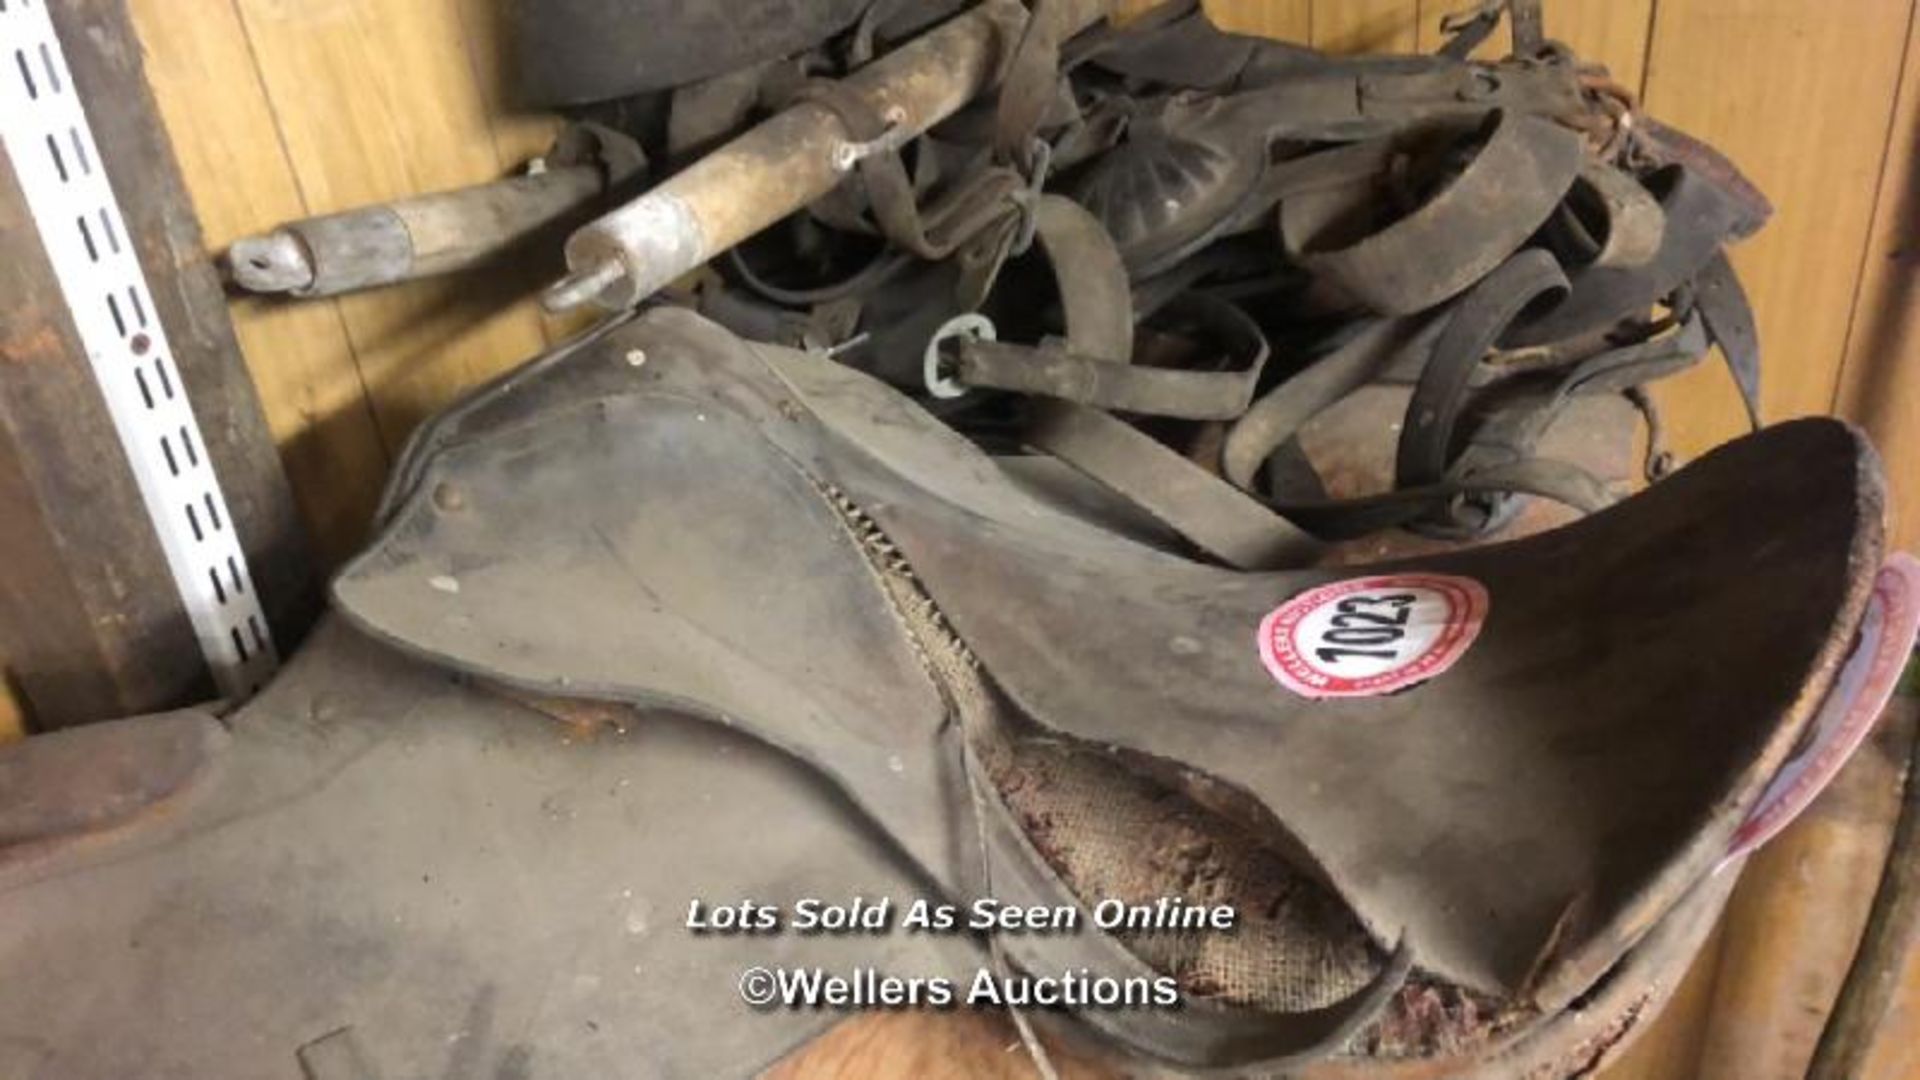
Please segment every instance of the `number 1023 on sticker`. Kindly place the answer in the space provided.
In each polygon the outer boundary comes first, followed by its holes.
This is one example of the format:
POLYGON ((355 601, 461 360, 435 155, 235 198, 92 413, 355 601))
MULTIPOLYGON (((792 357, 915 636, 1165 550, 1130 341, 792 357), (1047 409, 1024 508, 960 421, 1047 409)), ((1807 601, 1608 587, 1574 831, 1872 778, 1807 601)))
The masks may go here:
POLYGON ((1490 606, 1488 591, 1479 581, 1456 575, 1407 573, 1352 578, 1321 585, 1291 597, 1262 619, 1258 633, 1259 654, 1268 671, 1286 688, 1309 699, 1386 695, 1429 679, 1445 671, 1462 656, 1480 632, 1490 606))

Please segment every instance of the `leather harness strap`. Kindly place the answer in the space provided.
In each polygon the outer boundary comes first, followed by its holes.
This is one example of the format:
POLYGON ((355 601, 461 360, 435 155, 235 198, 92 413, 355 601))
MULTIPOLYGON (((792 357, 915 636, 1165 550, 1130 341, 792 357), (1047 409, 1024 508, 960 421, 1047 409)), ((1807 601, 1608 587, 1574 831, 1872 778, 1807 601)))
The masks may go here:
MULTIPOLYGON (((1113 234, 1131 271, 1142 277, 1169 268, 1210 240, 1270 210, 1273 196, 1262 179, 1275 167, 1262 149, 1287 144, 1367 141, 1437 124, 1476 122, 1495 109, 1545 120, 1571 120, 1585 113, 1577 80, 1566 64, 1440 65, 1418 57, 1406 63, 1330 62, 1282 77, 1259 89, 1213 98, 1172 95, 1137 105, 1129 139, 1103 156, 1076 184, 1074 196, 1092 209, 1113 234)), ((1551 151, 1550 158, 1578 162, 1577 151, 1551 151)))
MULTIPOLYGON (((1436 507, 1449 507, 1463 496, 1478 495, 1501 497, 1515 492, 1546 497, 1591 514, 1613 503, 1613 495, 1591 474, 1571 464, 1537 457, 1526 461, 1491 467, 1438 483, 1344 500, 1293 501, 1276 492, 1273 503, 1289 518, 1326 540, 1352 539, 1390 528, 1410 525, 1433 513, 1436 507)), ((1483 531, 1489 524, 1483 523, 1471 531, 1483 531)))
MULTIPOLYGON (((1485 412, 1466 444, 1450 459, 1440 479, 1376 495, 1332 501, 1304 488, 1295 477, 1269 473, 1273 505, 1292 520, 1325 539, 1345 539, 1396 526, 1409 526, 1424 534, 1459 539, 1479 534, 1505 520, 1512 508, 1509 493, 1536 494, 1590 513, 1614 502, 1616 494, 1591 474, 1572 464, 1534 457, 1536 445, 1574 397, 1607 393, 1632 393, 1645 382, 1674 373, 1700 361, 1707 349, 1707 338, 1702 319, 1694 313, 1669 332, 1664 330, 1636 343, 1607 349, 1576 363, 1542 390, 1511 395, 1485 412)), ((1650 417, 1649 454, 1657 455, 1658 434, 1650 417)))
POLYGON ((1738 389, 1752 429, 1760 429, 1760 357, 1757 327, 1749 301, 1725 252, 1717 251, 1693 278, 1693 297, 1708 332, 1718 347, 1738 389))
POLYGON ((1569 274, 1570 292, 1566 300, 1538 318, 1519 323, 1501 339, 1504 346, 1517 347, 1548 344, 1604 330, 1624 319, 1639 317, 1692 278, 1710 261, 1740 218, 1739 208, 1716 186, 1686 166, 1668 166, 1646 180, 1663 207, 1666 225, 1658 252, 1643 265, 1631 267, 1592 265, 1569 274))
POLYGON ((1222 474, 1232 483, 1249 491, 1255 487, 1258 470, 1276 451, 1293 439, 1312 417, 1371 380, 1398 355, 1409 350, 1426 351, 1441 323, 1436 319, 1372 320, 1334 351, 1310 363, 1299 374, 1280 383, 1251 406, 1244 415, 1227 429, 1221 455, 1222 474))
POLYGON ((1228 484, 1132 426, 1101 411, 1080 406, 1053 404, 1041 406, 1036 423, 1028 430, 1027 441, 1071 465, 1132 502, 1226 564, 1246 570, 1301 565, 1320 549, 1313 537, 1270 510, 1257 499, 1228 484))
POLYGON ((1196 315, 1229 363, 1227 371, 1186 370, 1123 363, 1078 353, 1059 343, 1026 346, 972 338, 956 338, 953 377, 964 385, 1033 394, 1119 412, 1194 420, 1233 420, 1246 412, 1270 351, 1264 337, 1250 318, 1235 305, 1200 294, 1188 293, 1175 297, 1163 311, 1196 315))
POLYGON ((930 262, 945 259, 996 223, 1020 211, 1016 198, 1029 187, 1027 179, 1011 168, 991 167, 979 170, 922 213, 918 200, 919 192, 900 155, 898 146, 891 145, 893 123, 873 110, 866 101, 832 80, 815 80, 803 85, 794 99, 811 102, 833 111, 856 141, 845 144, 851 160, 845 163, 861 177, 875 224, 892 245, 930 262))
POLYGON ((1059 0, 1029 0, 1029 15, 1014 48, 1000 88, 994 119, 993 142, 996 156, 1030 172, 1034 164, 1029 157, 1034 135, 1040 128, 1050 105, 1056 98, 1060 75, 1061 15, 1059 0))
POLYGON ((1584 164, 1558 216, 1556 252, 1581 259, 1582 264, 1617 267, 1643 266, 1657 254, 1665 228, 1665 212, 1638 179, 1604 162, 1589 159, 1584 164), (1582 219, 1582 210, 1593 216, 1592 225, 1582 219))
POLYGON ((1567 294, 1567 280, 1555 259, 1542 249, 1530 248, 1515 254, 1473 287, 1453 310, 1414 389, 1398 441, 1395 470, 1396 486, 1411 487, 1438 482, 1443 478, 1456 425, 1466 402, 1470 376, 1504 329, 1528 306, 1567 294))
MULTIPOLYGON (((1068 401, 1040 402, 1024 437, 1028 444, 1056 457, 1129 500, 1226 564, 1248 569, 1300 564, 1318 550, 1318 542, 1244 493, 1134 427, 1095 408, 1068 401)), ((1132 360, 1133 326, 1125 272, 1112 243, 1095 219, 1076 203, 1058 196, 1043 196, 1036 209, 1037 236, 1057 281, 1066 311, 1067 346, 1080 357, 1121 366, 1132 360)))
POLYGON ((1574 181, 1582 162, 1581 140, 1575 133, 1551 122, 1502 110, 1493 112, 1482 127, 1482 143, 1468 164, 1415 210, 1369 235, 1349 239, 1342 231, 1374 195, 1374 184, 1334 187, 1283 202, 1279 219, 1286 248, 1302 266, 1339 286, 1373 311, 1391 315, 1407 314, 1434 306, 1486 277, 1546 221, 1574 181))

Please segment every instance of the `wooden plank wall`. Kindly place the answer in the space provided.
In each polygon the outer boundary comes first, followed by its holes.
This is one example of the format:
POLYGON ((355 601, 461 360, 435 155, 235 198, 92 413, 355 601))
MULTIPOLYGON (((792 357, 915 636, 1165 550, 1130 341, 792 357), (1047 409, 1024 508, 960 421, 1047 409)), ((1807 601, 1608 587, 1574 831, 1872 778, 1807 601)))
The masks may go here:
MULTIPOLYGON (((1899 542, 1920 542, 1920 155, 1920 29, 1912 0, 1547 0, 1548 32, 1608 67, 1656 115, 1706 138, 1734 157, 1776 201, 1778 217, 1734 256, 1756 303, 1768 362, 1764 402, 1768 419, 1834 410, 1867 426, 1885 451, 1899 496, 1899 542)), ((540 150, 555 128, 552 118, 508 113, 500 80, 498 0, 130 0, 145 45, 149 74, 209 239, 214 246, 293 217, 497 177, 540 150)), ((325 556, 338 561, 360 541, 384 471, 412 426, 462 388, 527 357, 557 336, 526 299, 547 268, 532 265, 512 274, 436 282, 323 302, 234 304, 236 326, 302 507, 325 556)), ((1810 828, 1793 830, 1750 870, 1725 923, 1666 1016, 1610 1077, 1746 1080, 1800 1075, 1873 878, 1872 845, 1810 828)), ((1208 7, 1222 25, 1342 51, 1432 49, 1440 15, 1463 0, 1213 0, 1208 7)), ((1660 389, 1680 450, 1693 454, 1740 431, 1739 405, 1723 370, 1708 365, 1660 389)), ((1920 1076, 1920 965, 1916 967, 1869 1080, 1920 1076)))
MULTIPOLYGON (((148 56, 149 73, 211 245, 217 246, 280 221, 499 177, 542 147, 556 126, 549 118, 508 116, 500 107, 495 3, 483 0, 135 0, 132 6, 148 56)), ((458 391, 531 355, 548 343, 547 333, 533 305, 517 301, 538 278, 528 275, 428 282, 333 300, 291 303, 251 301, 235 304, 234 319, 302 507, 323 553, 337 562, 359 542, 388 463, 412 426, 458 391)))

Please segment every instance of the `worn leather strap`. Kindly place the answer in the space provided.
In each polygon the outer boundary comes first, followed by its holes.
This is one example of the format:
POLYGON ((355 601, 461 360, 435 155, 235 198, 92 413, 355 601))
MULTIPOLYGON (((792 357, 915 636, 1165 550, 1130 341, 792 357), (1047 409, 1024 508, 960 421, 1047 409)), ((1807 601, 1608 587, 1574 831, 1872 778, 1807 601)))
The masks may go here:
POLYGON ((1222 562, 1241 569, 1266 569, 1303 565, 1318 552, 1319 545, 1310 535, 1272 512, 1258 500, 1210 474, 1186 458, 1119 419, 1098 410, 1072 405, 1051 403, 1042 407, 1026 438, 1031 445, 1051 453, 1137 505, 1222 562))
POLYGON ((1547 45, 1541 0, 1507 0, 1507 9, 1511 27, 1512 53, 1517 56, 1530 57, 1539 55, 1547 45))
POLYGON ((1510 19, 1513 56, 1532 57, 1540 55, 1547 46, 1540 0, 1482 0, 1477 8, 1444 16, 1439 27, 1449 37, 1438 51, 1438 55, 1463 60, 1489 39, 1504 11, 1510 19))
MULTIPOLYGON (((1575 396, 1633 391, 1642 383, 1674 373, 1698 362, 1708 347, 1703 321, 1695 313, 1670 330, 1664 329, 1643 340, 1587 356, 1541 386, 1542 369, 1530 366, 1504 379, 1532 382, 1538 389, 1508 395, 1484 412, 1475 431, 1447 466, 1440 480, 1368 496, 1335 500, 1325 498, 1309 468, 1305 477, 1268 469, 1269 503, 1291 520, 1326 540, 1348 539, 1391 527, 1405 527, 1439 538, 1471 539, 1505 522, 1518 507, 1510 496, 1523 493, 1548 498, 1589 513, 1613 503, 1615 495, 1601 480, 1573 464, 1534 457, 1539 442, 1575 396)), ((1486 377, 1498 382, 1503 377, 1495 371, 1486 377)), ((1649 431, 1650 442, 1658 442, 1658 432, 1649 431)))
MULTIPOLYGON (((1097 409, 1065 401, 1041 402, 1024 437, 1030 446, 1054 456, 1137 505, 1211 555, 1232 566, 1247 569, 1302 565, 1316 555, 1319 545, 1312 538, 1246 494, 1128 424, 1097 409)), ((1132 357, 1133 323, 1126 274, 1111 240, 1094 217, 1068 198, 1043 195, 1036 208, 1037 239, 1055 277, 1065 313, 1068 348, 1078 355, 1128 364, 1132 357)))
POLYGON ((1665 327, 1641 341, 1607 350, 1589 357, 1574 365, 1562 379, 1561 393, 1563 397, 1620 392, 1678 372, 1698 362, 1708 350, 1709 336, 1703 313, 1695 309, 1669 327, 1665 327))
POLYGON ((1563 64, 1475 65, 1398 57, 1394 62, 1327 61, 1289 74, 1260 89, 1222 97, 1173 95, 1139 107, 1128 139, 1103 156, 1078 182, 1073 193, 1107 225, 1134 275, 1147 276, 1167 268, 1228 227, 1225 223, 1256 218, 1272 205, 1260 197, 1269 155, 1254 151, 1282 141, 1343 142, 1380 138, 1433 123, 1476 121, 1495 109, 1545 119, 1581 117, 1587 108, 1570 68, 1563 64))
POLYGON ((1383 320, 1370 324, 1348 342, 1263 397, 1227 434, 1222 455, 1223 473, 1235 483, 1251 490, 1261 464, 1271 462, 1313 415, 1411 355, 1427 357, 1402 429, 1413 433, 1413 467, 1393 491, 1352 499, 1326 500, 1309 465, 1295 472, 1269 468, 1269 505, 1322 539, 1344 539, 1399 525, 1450 538, 1471 538, 1501 524, 1515 508, 1512 494, 1535 494, 1590 512, 1614 501, 1608 486, 1574 465, 1534 458, 1537 444, 1575 396, 1626 391, 1697 363, 1708 347, 1704 321, 1697 312, 1638 341, 1555 361, 1560 373, 1532 362, 1505 368, 1484 360, 1489 343, 1528 302, 1564 290, 1564 277, 1548 254, 1533 248, 1516 256, 1445 315, 1423 321, 1383 320), (1471 436, 1449 456, 1470 389, 1503 382, 1527 382, 1536 389, 1502 393, 1482 412, 1471 436))
POLYGON ((1759 394, 1761 366, 1757 326, 1748 298, 1725 251, 1714 254, 1694 277, 1692 295, 1708 332, 1720 351, 1739 392, 1752 429, 1757 431, 1761 426, 1759 394))
POLYGON ((1060 48, 1063 27, 1059 0, 1028 0, 1028 16, 1013 50, 1007 72, 1001 84, 995 110, 993 140, 996 157, 1030 171, 1034 163, 1028 160, 1031 144, 1057 94, 1060 71, 1060 48))
POLYGON ((1126 270, 1112 241, 1098 221, 1082 207, 1062 195, 1042 195, 1035 207, 1036 241, 1057 285, 1068 346, 1079 355, 1126 364, 1132 358, 1135 312, 1126 270))
MULTIPOLYGON (((1303 266, 1338 286, 1372 311, 1398 316, 1429 308, 1463 291, 1486 276, 1548 220, 1581 169, 1583 150, 1578 134, 1549 121, 1500 109, 1483 122, 1476 136, 1483 141, 1469 163, 1416 209, 1368 235, 1352 236, 1350 221, 1378 196, 1378 184, 1337 186, 1284 201, 1279 218, 1287 251, 1303 266)), ((1450 153, 1454 140, 1427 145, 1428 153, 1450 153)))
POLYGON ((1576 125, 1592 113, 1572 65, 1561 60, 1510 60, 1493 63, 1447 61, 1429 57, 1396 57, 1353 62, 1358 71, 1358 110, 1379 134, 1442 119, 1477 116, 1494 109, 1504 109, 1576 125))
POLYGON ((1472 373, 1501 334, 1528 305, 1567 293, 1567 280, 1554 257, 1540 248, 1520 250, 1472 288, 1450 314, 1429 361, 1414 388, 1398 442, 1395 471, 1396 487, 1407 488, 1437 483, 1445 477, 1452 438, 1466 399, 1472 373))
POLYGON ((1141 82, 1225 93, 1267 84, 1271 80, 1324 66, 1325 56, 1304 46, 1257 36, 1221 32, 1212 25, 1197 0, 1174 0, 1148 11, 1123 28, 1110 28, 1084 41, 1077 39, 1067 47, 1066 66, 1090 63, 1106 71, 1141 82))
POLYGON ((1739 209, 1730 239, 1743 239, 1758 231, 1773 214, 1773 206, 1765 195, 1729 158, 1707 143, 1645 115, 1635 113, 1634 142, 1639 154, 1656 166, 1684 165, 1720 189, 1723 196, 1739 209))
POLYGON ((1490 38, 1500 21, 1504 0, 1482 0, 1475 8, 1445 15, 1440 19, 1440 32, 1447 37, 1435 55, 1462 62, 1490 38))
POLYGON ((923 213, 919 205, 919 193, 896 147, 884 145, 892 126, 866 102, 834 80, 813 80, 799 90, 794 100, 814 103, 834 113, 856 143, 875 145, 873 150, 858 159, 854 166, 864 186, 874 221, 882 235, 895 246, 922 259, 935 261, 947 258, 982 231, 1020 210, 1016 200, 1027 187, 1027 181, 1011 168, 989 167, 977 170, 923 213))
MULTIPOLYGON (((1285 516, 1325 540, 1352 539, 1393 527, 1411 525, 1433 514, 1437 508, 1450 508, 1465 495, 1505 496, 1516 493, 1537 495, 1567 504, 1587 514, 1609 506, 1614 497, 1592 474, 1571 464, 1543 458, 1532 459, 1488 468, 1428 485, 1350 499, 1319 502, 1293 500, 1277 492, 1272 503, 1285 516)), ((1476 532, 1484 532, 1495 522, 1488 520, 1461 527, 1476 532)))
POLYGON ((1258 327, 1238 306, 1201 294, 1188 293, 1173 299, 1165 310, 1173 316, 1188 316, 1219 350, 1225 370, 1190 370, 1121 363, 1078 353, 1058 342, 1029 346, 970 338, 955 339, 954 379, 964 385, 1014 391, 1134 414, 1196 420, 1231 420, 1245 413, 1270 351, 1258 327))
POLYGON ((1605 162, 1589 159, 1583 164, 1573 187, 1549 226, 1557 249, 1566 264, 1629 267, 1644 265, 1658 253, 1665 227, 1665 212, 1637 178, 1605 162))
MULTIPOLYGON (((1484 478, 1490 471, 1511 468, 1533 459, 1539 443, 1576 397, 1622 392, 1633 399, 1644 383, 1676 373, 1699 362, 1708 346, 1704 324, 1696 311, 1675 327, 1662 328, 1646 339, 1589 356, 1544 385, 1535 375, 1520 378, 1527 385, 1518 392, 1503 393, 1481 416, 1474 431, 1446 469, 1449 479, 1484 478)), ((1465 540, 1508 518, 1510 492, 1451 499, 1446 515, 1430 517, 1415 524, 1419 532, 1465 540)), ((1544 494, 1575 507, 1593 491, 1605 491, 1604 485, 1582 479, 1572 487, 1544 494)), ((1656 455, 1659 436, 1655 415, 1643 408, 1648 420, 1649 456, 1656 455)))
POLYGON ((1714 256, 1740 219, 1741 210, 1721 189, 1685 165, 1663 167, 1644 182, 1662 205, 1666 224, 1658 253, 1643 265, 1630 267, 1592 265, 1571 272, 1568 299, 1538 318, 1516 324, 1502 340, 1503 347, 1522 347, 1542 345, 1603 331, 1624 319, 1644 317, 1651 307, 1694 277, 1714 256))
POLYGON ((1250 491, 1254 489, 1258 470, 1284 445, 1290 442, 1311 418, 1371 380, 1397 356, 1410 351, 1426 353, 1441 323, 1430 318, 1369 321, 1334 351, 1318 359, 1262 396, 1225 433, 1221 456, 1222 474, 1233 484, 1250 491))

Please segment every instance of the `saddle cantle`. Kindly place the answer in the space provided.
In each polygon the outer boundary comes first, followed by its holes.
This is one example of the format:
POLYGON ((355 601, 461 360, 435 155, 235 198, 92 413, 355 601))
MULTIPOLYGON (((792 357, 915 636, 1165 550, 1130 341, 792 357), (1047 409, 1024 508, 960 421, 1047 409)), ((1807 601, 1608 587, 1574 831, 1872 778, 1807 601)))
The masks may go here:
POLYGON ((1088 1012, 1081 1018, 1138 1053, 1191 1066, 1310 1060, 1336 1053, 1384 1009, 1405 976, 1455 989, 1509 1018, 1552 1015, 1589 989, 1722 861, 1736 826, 1792 748, 1843 658, 1881 560, 1881 482, 1871 449, 1837 421, 1794 421, 1730 445, 1627 503, 1547 535, 1385 567, 1248 574, 1149 549, 1063 513, 1009 483, 993 461, 884 385, 815 356, 743 342, 690 313, 662 308, 552 357, 463 404, 419 437, 401 466, 385 535, 336 581, 335 602, 353 623, 411 653, 541 693, 667 705, 747 730, 820 769, 950 893, 1091 904, 1089 884, 1127 873, 1177 894, 1221 882, 1242 901, 1265 890, 1304 898, 1226 956, 1143 957, 1141 944, 1100 934, 1003 940, 1015 963, 1137 972, 1171 964, 1202 989, 1179 1015, 1088 1012), (1468 644, 1424 680, 1380 696, 1309 698, 1278 681, 1256 640, 1270 615, 1319 586, 1394 573, 1468 582, 1484 599, 1468 644), (1181 800, 1234 867, 1180 866, 1164 852, 1118 847, 1047 785, 1047 755, 1090 758, 1101 785, 1148 784, 1181 800), (1219 993, 1221 970, 1297 970, 1305 957, 1321 962, 1313 978, 1255 976, 1219 993))

